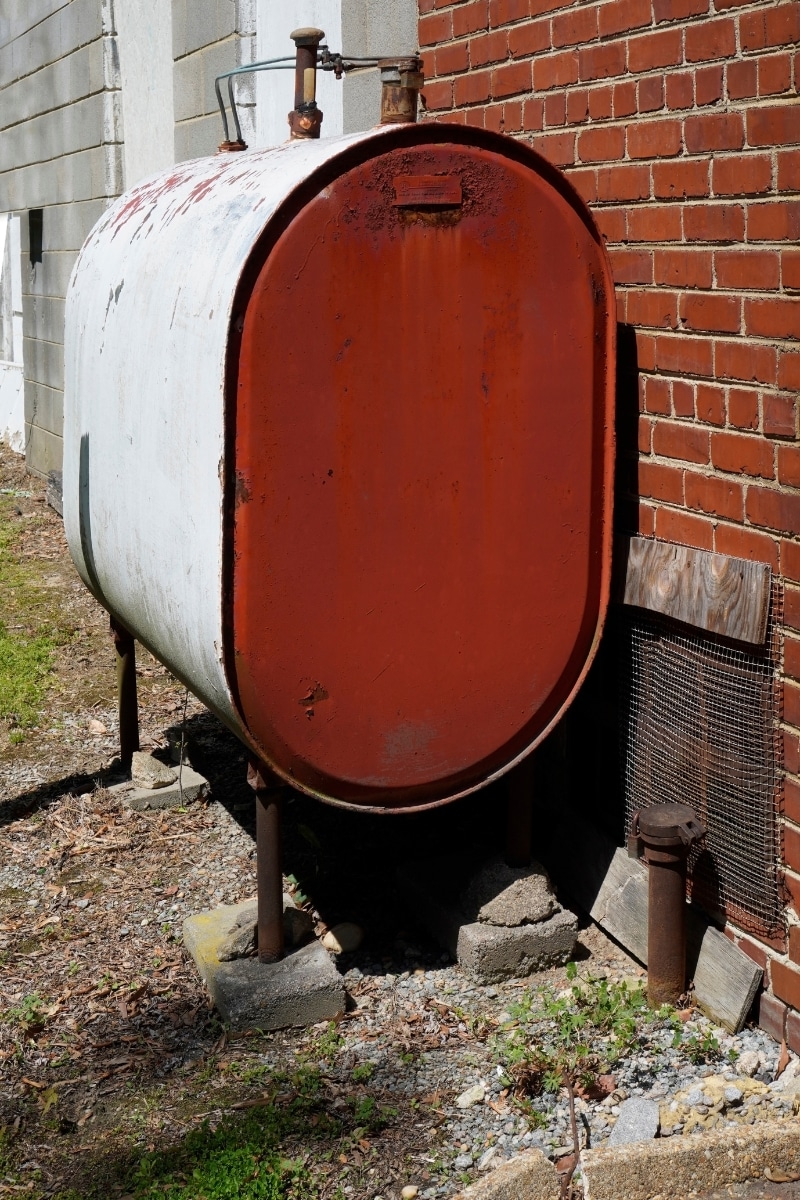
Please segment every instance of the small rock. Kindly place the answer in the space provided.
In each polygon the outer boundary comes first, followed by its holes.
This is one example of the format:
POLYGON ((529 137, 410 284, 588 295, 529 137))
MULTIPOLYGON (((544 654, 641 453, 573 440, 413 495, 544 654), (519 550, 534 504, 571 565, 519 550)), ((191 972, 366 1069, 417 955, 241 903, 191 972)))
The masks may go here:
POLYGON ((352 952, 358 949, 363 939, 363 930, 357 924, 350 922, 342 922, 335 925, 324 934, 321 940, 324 947, 335 954, 352 952))
POLYGON ((401 1191, 401 1196, 402 1200, 415 1200, 419 1191, 418 1187, 411 1185, 405 1185, 401 1191))
POLYGON ((702 1087, 695 1086, 686 1094, 686 1103, 691 1106, 695 1107, 704 1103, 705 1095, 702 1087))
POLYGON ((493 1146, 484 1152, 478 1164, 478 1169, 481 1171, 485 1171, 491 1168, 498 1156, 498 1152, 497 1147, 493 1146))
POLYGON ((85 898, 74 901, 74 906, 79 909, 86 909, 89 904, 89 900, 85 898))
POLYGON ((485 1097, 485 1087, 481 1084, 476 1084, 466 1090, 457 1097, 455 1103, 458 1108, 465 1110, 483 1102, 485 1097))
POLYGON ((89 720, 88 728, 91 733, 97 735, 104 735, 108 733, 107 727, 100 721, 96 719, 89 720))
POLYGON ((724 1100, 726 1104, 731 1106, 741 1104, 743 1097, 743 1092, 737 1087, 732 1085, 725 1088, 723 1094, 724 1100))
POLYGON ((257 937, 257 924, 251 923, 246 925, 236 925, 219 945, 217 949, 217 956, 220 962, 232 961, 253 955, 256 951, 257 937))
POLYGON ((131 773, 133 783, 138 787, 153 790, 168 786, 177 780, 177 774, 174 770, 147 753, 137 751, 132 754, 131 773))
POLYGON ((609 1145, 619 1145, 650 1140, 657 1136, 659 1128, 659 1106, 652 1101, 638 1097, 626 1100, 620 1107, 619 1117, 609 1138, 609 1145))
POLYGON ((454 1167, 461 1170, 470 1168, 473 1162, 471 1154, 461 1154, 454 1159, 454 1167))
POLYGON ((558 906, 548 875, 542 866, 535 862, 524 868, 511 868, 499 856, 486 863, 473 878, 463 893, 462 902, 468 915, 481 922, 501 926, 511 927, 542 922, 558 910, 558 906))

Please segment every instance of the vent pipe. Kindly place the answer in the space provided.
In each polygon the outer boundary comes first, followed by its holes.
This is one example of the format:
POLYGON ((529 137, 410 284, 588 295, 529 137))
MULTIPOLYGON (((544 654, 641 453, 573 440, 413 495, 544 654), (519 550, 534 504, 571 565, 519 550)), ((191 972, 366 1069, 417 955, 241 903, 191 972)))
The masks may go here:
POLYGON ((424 83, 422 71, 423 62, 418 55, 398 58, 386 58, 378 60, 381 78, 381 124, 415 123, 417 119, 417 100, 418 94, 424 83))

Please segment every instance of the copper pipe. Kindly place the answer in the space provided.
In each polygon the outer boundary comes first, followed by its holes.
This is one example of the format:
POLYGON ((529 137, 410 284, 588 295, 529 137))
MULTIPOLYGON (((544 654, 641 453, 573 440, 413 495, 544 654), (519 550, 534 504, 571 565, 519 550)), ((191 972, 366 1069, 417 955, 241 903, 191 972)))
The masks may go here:
POLYGON ((296 30, 290 35, 296 46, 294 108, 288 115, 291 139, 304 139, 319 138, 323 114, 316 104, 316 88, 317 60, 319 44, 324 36, 324 31, 314 28, 302 28, 296 30))
POLYGON ((258 921, 257 947, 259 960, 264 963, 273 963, 283 959, 284 953, 282 851, 281 822, 282 794, 281 789, 267 768, 258 759, 252 759, 248 766, 248 782, 255 792, 256 802, 257 889, 258 921))
POLYGON ((632 834, 641 840, 648 869, 648 1001, 654 1008, 666 1004, 675 1004, 686 989, 686 894, 687 860, 692 845, 705 836, 705 830, 689 806, 677 804, 655 804, 634 814, 632 834))
POLYGON ((110 620, 110 629, 115 648, 116 656, 120 750, 120 758, 124 767, 130 767, 133 753, 140 749, 135 652, 135 643, 132 633, 111 615, 110 620))

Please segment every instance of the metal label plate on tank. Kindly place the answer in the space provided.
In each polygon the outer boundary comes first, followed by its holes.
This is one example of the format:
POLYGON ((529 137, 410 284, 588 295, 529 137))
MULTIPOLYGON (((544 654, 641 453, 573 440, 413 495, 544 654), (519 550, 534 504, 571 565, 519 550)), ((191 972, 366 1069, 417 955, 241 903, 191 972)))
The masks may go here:
POLYGON ((395 197, 392 203, 396 206, 456 206, 462 204, 462 189, 460 177, 454 176, 443 176, 427 175, 425 176, 400 176, 395 178, 393 182, 395 197))
POLYGON ((387 809, 436 803, 479 787, 536 743, 564 710, 594 652, 606 607, 610 561, 614 298, 603 247, 583 204, 544 161, 503 138, 423 128, 376 141, 369 156, 297 198, 268 247, 246 304, 234 389, 235 469, 241 485, 233 519, 232 640, 228 655, 243 720, 265 761, 305 790, 337 802, 387 809), (462 192, 457 221, 437 212, 408 215, 397 201, 425 194, 432 178, 445 196, 462 192))

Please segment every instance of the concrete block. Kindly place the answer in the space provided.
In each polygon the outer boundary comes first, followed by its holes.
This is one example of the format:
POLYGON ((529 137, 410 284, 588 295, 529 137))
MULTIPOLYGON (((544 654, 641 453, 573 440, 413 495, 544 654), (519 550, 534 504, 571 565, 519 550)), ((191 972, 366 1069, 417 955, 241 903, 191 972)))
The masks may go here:
POLYGON ((270 1030, 294 1026, 304 1026, 339 1017, 345 1009, 344 982, 324 948, 316 941, 291 952, 279 963, 263 964, 253 958, 220 963, 216 950, 229 933, 241 906, 224 906, 185 919, 183 929, 184 941, 212 998, 224 1020, 235 1030, 254 1029, 270 1030))
POLYGON ((538 923, 516 927, 494 926, 479 922, 462 925, 459 932, 456 956, 459 964, 467 974, 483 982, 495 982, 506 978, 523 977, 542 969, 569 961, 573 953, 577 937, 577 917, 569 911, 561 909, 548 919, 538 923))
POLYGON ((184 763, 180 779, 165 787, 154 789, 136 787, 134 783, 127 781, 113 786, 109 790, 118 795, 126 807, 136 811, 163 809, 181 807, 205 796, 209 788, 208 781, 184 763))
POLYGON ((26 424, 25 434, 26 440, 26 466, 34 473, 45 478, 51 470, 61 469, 63 457, 63 439, 34 425, 26 424))
POLYGON ((25 417, 26 421, 60 437, 63 429, 63 391, 51 388, 25 377, 25 417))
POLYGON ((207 47, 199 53, 202 59, 202 67, 204 84, 203 97, 203 107, 201 111, 205 114, 219 113, 215 90, 215 80, 218 75, 237 66, 237 51, 239 39, 233 36, 224 41, 207 47))
POLYGON ((556 1200, 560 1193, 559 1180, 554 1164, 548 1160, 542 1152, 534 1149, 503 1163, 458 1195, 453 1200, 556 1200))
POLYGON ((175 125, 175 161, 179 162, 215 153, 222 138, 221 122, 218 113, 214 116, 209 116, 183 122, 175 125))
POLYGON ((800 1124, 791 1121, 777 1122, 763 1121, 751 1126, 705 1131, 700 1135, 690 1135, 582 1152, 581 1162, 586 1200, 649 1200, 652 1196, 664 1200, 684 1200, 691 1195, 711 1193, 734 1184, 759 1179, 763 1186, 765 1168, 779 1169, 791 1175, 800 1174, 800 1124))
MULTIPOLYGON (((23 345, 23 360, 25 367, 26 378, 49 390, 63 392, 64 382, 64 354, 62 345, 44 340, 24 338, 23 345)), ((46 428, 54 429, 50 420, 36 420, 46 428)))
POLYGON ((174 62, 173 85, 174 107, 176 123, 195 118, 203 112, 203 94, 204 86, 202 64, 196 55, 174 62))

